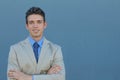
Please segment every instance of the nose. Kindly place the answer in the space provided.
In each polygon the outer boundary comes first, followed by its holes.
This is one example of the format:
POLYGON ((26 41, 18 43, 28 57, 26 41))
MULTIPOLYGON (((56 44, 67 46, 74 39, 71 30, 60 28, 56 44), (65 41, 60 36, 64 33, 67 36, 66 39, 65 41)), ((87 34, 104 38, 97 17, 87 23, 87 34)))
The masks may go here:
POLYGON ((34 23, 33 26, 35 28, 39 27, 38 26, 38 24, 34 23))

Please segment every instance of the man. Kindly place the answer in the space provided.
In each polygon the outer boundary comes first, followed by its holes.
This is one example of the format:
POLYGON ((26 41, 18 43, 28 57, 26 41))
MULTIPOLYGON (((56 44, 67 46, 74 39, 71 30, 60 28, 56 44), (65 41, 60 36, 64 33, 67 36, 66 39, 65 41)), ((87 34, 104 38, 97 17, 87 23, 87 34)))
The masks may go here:
POLYGON ((11 46, 10 49, 8 61, 8 71, 7 69, 8 80, 65 80, 65 70, 64 65, 61 48, 58 45, 54 44, 46 39, 43 35, 44 29, 46 28, 47 24, 45 18, 45 14, 43 10, 38 7, 31 7, 26 13, 26 29, 29 31, 30 35, 24 40, 16 44, 11 46))

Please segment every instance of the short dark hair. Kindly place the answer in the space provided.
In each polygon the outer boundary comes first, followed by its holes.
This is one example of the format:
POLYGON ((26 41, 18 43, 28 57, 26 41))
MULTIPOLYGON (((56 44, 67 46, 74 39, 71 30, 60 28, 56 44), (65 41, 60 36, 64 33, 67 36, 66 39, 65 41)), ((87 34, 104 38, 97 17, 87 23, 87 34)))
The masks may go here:
POLYGON ((36 14, 41 15, 43 18, 45 22, 45 14, 43 10, 41 8, 37 7, 31 7, 26 13, 26 25, 28 23, 28 19, 27 19, 29 15, 36 14))

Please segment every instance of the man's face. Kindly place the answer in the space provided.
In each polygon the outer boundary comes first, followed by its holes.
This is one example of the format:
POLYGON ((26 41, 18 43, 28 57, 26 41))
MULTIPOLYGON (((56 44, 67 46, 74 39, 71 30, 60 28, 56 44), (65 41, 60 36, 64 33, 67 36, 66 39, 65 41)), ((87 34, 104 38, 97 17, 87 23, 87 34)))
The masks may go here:
POLYGON ((30 34, 34 39, 37 38, 41 38, 44 30, 45 29, 47 24, 46 23, 45 21, 44 23, 43 17, 41 15, 35 14, 31 14, 33 15, 29 15, 27 19, 28 20, 28 24, 26 24, 26 27, 30 34))

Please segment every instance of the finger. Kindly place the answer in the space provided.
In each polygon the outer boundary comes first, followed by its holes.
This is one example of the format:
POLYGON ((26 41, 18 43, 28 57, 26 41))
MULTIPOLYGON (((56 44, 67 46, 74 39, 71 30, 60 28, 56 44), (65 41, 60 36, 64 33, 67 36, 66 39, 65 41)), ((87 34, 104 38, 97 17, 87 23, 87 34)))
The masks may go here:
POLYGON ((8 76, 10 79, 14 79, 17 80, 16 72, 8 72, 8 76))
POLYGON ((55 65, 54 70, 57 71, 61 70, 61 67, 60 66, 56 66, 55 65))
POLYGON ((57 73, 61 71, 61 67, 60 66, 56 66, 54 69, 54 73, 57 73))
POLYGON ((62 69, 61 67, 56 67, 56 71, 57 69, 58 71, 62 69))
POLYGON ((10 77, 14 77, 14 73, 12 72, 8 72, 8 76, 10 77))
POLYGON ((8 78, 12 79, 16 79, 17 78, 11 77, 8 78))
POLYGON ((11 69, 11 70, 8 71, 10 72, 16 72, 16 70, 15 69, 11 69))
POLYGON ((49 74, 53 74, 53 68, 49 69, 50 70, 46 73, 49 74))
POLYGON ((54 74, 58 73, 61 69, 62 68, 58 65, 55 65, 49 69, 48 74, 54 74))
POLYGON ((54 74, 58 71, 56 69, 52 69, 49 71, 50 74, 54 74))
POLYGON ((56 65, 52 67, 51 66, 51 70, 58 68, 60 68, 60 66, 56 65))

